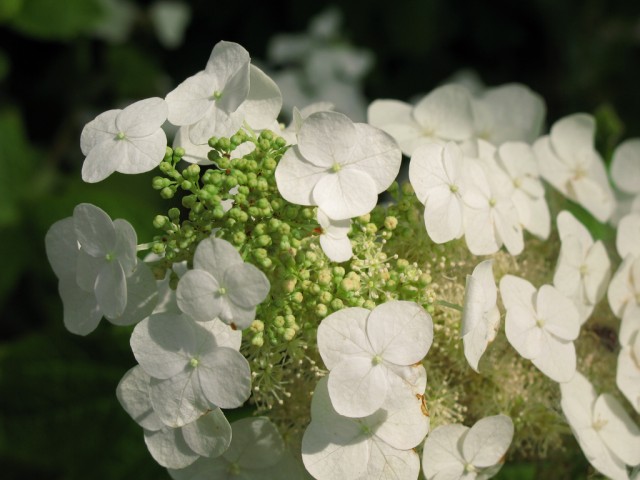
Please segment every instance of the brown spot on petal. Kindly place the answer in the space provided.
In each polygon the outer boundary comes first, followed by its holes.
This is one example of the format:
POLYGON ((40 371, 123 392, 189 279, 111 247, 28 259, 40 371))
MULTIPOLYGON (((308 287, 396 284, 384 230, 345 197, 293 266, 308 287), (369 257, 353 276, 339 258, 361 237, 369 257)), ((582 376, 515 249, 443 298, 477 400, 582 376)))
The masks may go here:
POLYGON ((430 417, 430 415, 427 408, 426 400, 424 396, 425 395, 417 394, 416 393, 416 398, 418 398, 421 402, 421 410, 424 416, 425 415, 426 417, 430 417))
POLYGON ((234 325, 236 324, 232 322, 229 324, 232 330, 236 331, 238 329, 236 325, 234 325))

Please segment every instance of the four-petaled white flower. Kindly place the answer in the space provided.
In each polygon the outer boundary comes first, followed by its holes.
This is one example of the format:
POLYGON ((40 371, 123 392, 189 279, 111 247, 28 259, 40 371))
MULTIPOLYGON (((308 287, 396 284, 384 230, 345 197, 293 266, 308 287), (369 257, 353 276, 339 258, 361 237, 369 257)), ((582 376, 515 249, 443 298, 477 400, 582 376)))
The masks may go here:
POLYGON ((335 262, 344 262, 350 259, 353 255, 352 245, 348 237, 351 227, 351 219, 339 220, 333 220, 326 215, 321 209, 317 209, 317 219, 322 231, 319 240, 322 249, 329 259, 335 262))
POLYGON ((634 466, 640 463, 640 430, 616 399, 609 394, 602 394, 598 396, 594 388, 586 378, 578 372, 570 382, 560 384, 562 409, 575 436, 587 459, 598 471, 614 480, 628 480, 628 476, 625 464, 634 466))
POLYGON ((362 418, 350 418, 340 415, 336 410, 329 393, 328 381, 326 377, 319 381, 313 396, 311 406, 311 423, 305 432, 302 443, 302 458, 307 469, 317 480, 330 480, 337 479, 352 480, 370 478, 385 480, 417 479, 419 472, 419 459, 413 448, 423 440, 429 429, 429 417, 424 406, 422 394, 426 386, 426 373, 422 366, 414 367, 418 372, 414 385, 396 376, 393 380, 393 392, 375 413, 362 418))
POLYGON ((474 269, 472 275, 467 275, 462 320, 462 330, 461 335, 463 340, 465 356, 471 367, 477 372, 479 361, 490 342, 494 340, 498 330, 500 321, 500 313, 497 306, 497 289, 493 275, 493 260, 486 260, 477 265, 474 269))
POLYGON ((193 261, 194 269, 187 272, 179 281, 177 291, 177 302, 182 311, 198 321, 209 321, 216 317, 241 329, 247 328, 255 318, 256 306, 266 298, 270 287, 269 281, 263 273, 253 265, 244 262, 236 249, 227 241, 211 237, 200 242, 195 252, 193 261))
POLYGON ((561 211, 557 218, 557 223, 561 244, 561 248, 553 281, 555 287, 574 301, 579 310, 581 323, 585 322, 591 314, 596 303, 600 301, 605 294, 610 277, 610 262, 604 244, 599 240, 595 243, 588 231, 569 211, 561 211))
POLYGON ((139 365, 129 370, 119 382, 116 392, 118 399, 125 410, 144 430, 145 443, 154 459, 161 465, 167 468, 184 468, 196 461, 200 456, 213 458, 222 454, 229 446, 231 439, 231 427, 221 410, 216 407, 210 408, 194 421, 181 427, 175 428, 165 425, 160 418, 154 411, 151 403, 149 387, 151 379, 139 365))
POLYGON ((151 377, 149 393, 153 409, 165 425, 176 428, 192 422, 212 407, 237 408, 249 397, 251 380, 249 364, 244 356, 238 352, 240 345, 240 334, 218 320, 199 324, 186 316, 166 313, 153 315, 136 325, 130 340, 132 350, 136 359, 144 371, 151 377))
POLYGON ((537 158, 540 171, 543 178, 564 195, 580 204, 601 222, 607 221, 612 214, 615 206, 615 201, 612 190, 609 184, 603 161, 594 147, 595 121, 592 116, 585 114, 574 114, 559 120, 552 126, 550 134, 539 139, 535 143, 533 148, 537 158))
POLYGON ((422 360, 430 348, 433 338, 433 323, 430 315, 416 303, 404 301, 391 301, 377 306, 373 311, 357 307, 340 310, 325 318, 318 328, 318 349, 326 367, 330 370, 328 386, 334 408, 341 415, 352 417, 362 417, 370 415, 380 407, 391 392, 391 385, 396 377, 406 377, 412 365, 422 360))
POLYGON ((389 187, 399 172, 401 160, 401 152, 392 138, 382 131, 367 124, 354 123, 345 115, 335 112, 317 112, 307 117, 297 135, 298 143, 287 151, 276 168, 275 176, 279 191, 286 200, 301 205, 317 205, 329 217, 335 220, 342 220, 369 213, 377 203, 379 194, 389 187))
POLYGON ((501 414, 484 418, 480 420, 470 428, 460 424, 443 425, 432 431, 427 438, 423 448, 422 467, 427 480, 437 480, 441 479, 454 480, 482 480, 487 479, 497 474, 504 462, 504 458, 513 438, 514 428, 511 418, 501 414))
POLYGON ((474 126, 470 92, 460 85, 450 84, 435 89, 413 106, 404 102, 393 100, 376 100, 368 108, 368 122, 390 134, 397 141, 405 155, 411 156, 417 147, 425 143, 443 143, 449 141, 462 141, 472 138, 474 126))
POLYGON ((580 329, 579 314, 573 302, 551 285, 543 285, 537 292, 534 286, 524 279, 506 274, 500 281, 500 292, 506 309, 505 332, 508 340, 520 355, 529 360, 548 377, 557 382, 568 382, 576 372, 576 354, 573 342, 577 337, 580 329))
POLYGON ((86 157, 82 169, 82 177, 85 182, 94 183, 103 180, 114 172, 134 174, 150 171, 160 164, 166 154, 167 138, 161 127, 167 118, 168 110, 166 102, 160 98, 150 98, 133 103, 123 110, 110 110, 99 115, 85 126, 81 134, 81 150, 86 157))

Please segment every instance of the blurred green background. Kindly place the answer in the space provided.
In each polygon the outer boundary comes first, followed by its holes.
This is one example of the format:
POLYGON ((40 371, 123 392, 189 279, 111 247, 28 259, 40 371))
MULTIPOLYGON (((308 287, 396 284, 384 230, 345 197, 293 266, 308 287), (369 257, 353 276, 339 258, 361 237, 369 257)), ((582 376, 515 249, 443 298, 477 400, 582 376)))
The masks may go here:
MULTIPOLYGON (((106 210, 114 218, 126 218, 136 227, 140 243, 151 240, 153 215, 168 209, 150 187, 152 173, 136 176, 114 175, 100 184, 84 185, 79 177, 83 159, 78 142, 83 126, 101 112, 150 96, 163 96, 186 77, 203 68, 214 44, 222 39, 239 42, 264 65, 270 40, 276 33, 301 33, 329 3, 296 1, 248 3, 199 1, 61 0, 0 0, 0 235, 2 262, 0 269, 0 467, 2 479, 147 479, 167 477, 146 452, 141 430, 118 405, 114 390, 120 378, 135 363, 128 345, 129 331, 104 323, 87 338, 76 337, 64 330, 56 280, 44 254, 44 236, 51 223, 70 215, 76 203, 91 202, 106 210)), ((608 151, 619 134, 624 138, 640 136, 640 3, 620 0, 545 0, 480 2, 455 0, 355 0, 338 4, 343 14, 341 34, 330 41, 370 50, 375 62, 361 84, 365 97, 406 99, 428 91, 463 68, 473 69, 488 86, 518 81, 541 93, 548 105, 548 123, 574 111, 597 112, 617 134, 601 147, 608 151)), ((504 469, 501 478, 539 478, 551 465, 515 465, 504 469)), ((575 466, 575 478, 587 475, 585 460, 566 459, 575 466)))

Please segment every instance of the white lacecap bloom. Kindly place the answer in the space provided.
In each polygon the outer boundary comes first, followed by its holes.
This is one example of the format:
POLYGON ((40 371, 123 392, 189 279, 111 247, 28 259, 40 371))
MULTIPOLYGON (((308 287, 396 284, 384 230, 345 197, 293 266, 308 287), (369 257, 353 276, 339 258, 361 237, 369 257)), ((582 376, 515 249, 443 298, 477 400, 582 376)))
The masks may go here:
POLYGON ((506 310, 505 331, 508 341, 522 357, 529 359, 543 373, 556 382, 567 382, 574 376, 576 369, 576 354, 573 342, 578 336, 580 327, 578 310, 572 301, 551 285, 544 285, 538 290, 529 282, 521 278, 506 274, 500 281, 500 293, 506 310))
POLYGON ((231 443, 223 454, 214 458, 201 457, 188 467, 181 469, 169 469, 169 473, 174 480, 201 480, 205 478, 212 478, 224 480, 231 480, 235 478, 240 478, 244 480, 274 480, 307 478, 302 467, 285 448, 283 440, 276 427, 265 417, 250 417, 235 421, 231 425, 231 443))
POLYGON ((82 169, 82 179, 90 183, 100 182, 116 171, 127 174, 135 174, 150 171, 159 165, 165 156, 167 141, 166 136, 161 127, 167 119, 168 106, 162 98, 150 98, 133 103, 123 110, 110 110, 101 114, 85 126, 81 134, 81 150, 86 157, 82 169))
POLYGON ((116 393, 118 400, 127 413, 143 428, 145 442, 153 458, 162 466, 175 469, 184 468, 196 461, 200 456, 213 458, 217 457, 228 449, 231 439, 231 427, 221 410, 215 406, 206 410, 195 420, 181 427, 176 428, 165 425, 153 409, 150 396, 150 386, 151 378, 139 365, 129 370, 123 377, 117 386, 116 393))
POLYGON ((598 396, 596 391, 589 381, 579 371, 570 382, 560 384, 562 398, 561 403, 562 409, 575 436, 587 459, 598 471, 614 480, 625 480, 629 478, 625 465, 634 466, 640 464, 640 430, 623 408, 614 397, 606 393, 598 396))
POLYGON ((592 312, 594 307, 605 295, 610 277, 610 262, 604 244, 599 240, 594 242, 588 230, 568 211, 561 211, 556 219, 561 243, 561 248, 554 275, 553 285, 564 294, 573 300, 579 310, 581 323, 586 322, 592 312))
POLYGON ((477 265, 474 269, 472 274, 467 276, 461 327, 461 335, 463 340, 465 357, 473 369, 478 373, 478 364, 489 343, 495 339, 500 323, 500 313, 497 307, 497 289, 493 275, 493 260, 486 260, 477 265))
POLYGON ((266 298, 270 288, 268 278, 254 265, 244 262, 236 249, 227 241, 211 237, 200 242, 195 252, 193 261, 194 269, 185 273, 178 283, 177 300, 179 308, 197 321, 208 321, 216 317, 241 329, 247 328, 255 318, 256 306, 266 298))
POLYGON ((365 478, 391 479, 417 479, 419 472, 419 459, 413 448, 423 440, 429 429, 429 417, 423 402, 422 394, 426 385, 426 373, 422 366, 414 367, 420 372, 412 385, 396 376, 394 380, 394 395, 389 397, 377 411, 365 417, 353 418, 342 416, 336 411, 329 394, 328 381, 326 377, 320 380, 313 395, 311 407, 311 423, 305 432, 302 443, 302 458, 306 468, 317 480, 331 480, 336 479, 353 480, 365 478))
POLYGON ((412 366, 421 361, 428 351, 433 340, 433 323, 430 315, 414 302, 400 301, 391 301, 377 306, 373 311, 358 307, 348 308, 335 312, 324 319, 318 328, 318 350, 329 372, 328 388, 334 408, 341 415, 352 417, 363 417, 371 414, 381 407, 388 395, 393 395, 392 384, 396 377, 403 378, 410 374, 412 366))
MULTIPOLYGON (((205 145, 211 136, 226 137, 235 134, 245 121, 253 128, 258 129, 267 128, 276 118, 282 105, 282 99, 279 89, 271 79, 258 68, 250 64, 249 53, 237 43, 221 41, 214 48, 204 70, 187 79, 166 96, 166 101, 169 108, 168 115, 169 121, 175 125, 190 127, 182 135, 188 134, 188 141, 195 146, 205 145)), ((182 143, 186 144, 186 140, 182 139, 182 143)))
POLYGON ((151 314, 157 302, 157 289, 154 277, 147 265, 136 258, 136 234, 129 223, 120 219, 112 221, 104 211, 90 204, 79 204, 74 211, 74 216, 56 222, 47 232, 45 243, 48 258, 59 281, 59 291, 63 304, 63 316, 65 325, 70 332, 85 336, 94 330, 103 316, 116 325, 132 325, 151 314))
POLYGON ((176 428, 189 424, 213 407, 236 408, 242 405, 249 396, 251 379, 249 364, 243 355, 238 352, 241 334, 218 320, 207 322, 196 322, 186 316, 165 313, 153 315, 136 325, 131 337, 131 347, 136 359, 144 371, 151 377, 149 393, 153 409, 165 425, 176 428))
POLYGON ((401 152, 392 138, 382 131, 367 124, 354 123, 345 115, 334 112, 318 112, 308 116, 297 134, 298 143, 287 151, 276 168, 275 176, 279 191, 286 200, 299 205, 317 205, 329 217, 335 220, 343 220, 368 213, 374 208, 378 200, 378 195, 389 187, 399 172, 401 160, 401 152))
POLYGON ((615 199, 609 183, 603 161, 594 147, 595 121, 592 116, 585 114, 574 114, 554 122, 549 135, 542 137, 536 141, 533 148, 537 158, 541 176, 555 188, 568 198, 580 204, 600 222, 608 221, 615 208, 615 199))
POLYGON ((368 122, 390 134, 397 142, 405 155, 411 156, 417 147, 425 143, 455 141, 463 141, 472 138, 474 129, 474 122, 471 95, 467 89, 459 85, 449 84, 437 88, 432 91, 414 106, 407 103, 395 100, 376 100, 368 108, 368 122))
POLYGON ((339 220, 331 220, 321 209, 317 209, 317 219, 322 231, 319 240, 322 249, 329 259, 335 262, 344 262, 350 259, 353 255, 352 245, 347 235, 350 231, 351 227, 351 219, 339 220))
POLYGON ((422 468, 427 480, 445 479, 452 480, 460 480, 487 479, 497 474, 504 462, 504 458, 513 438, 514 428, 512 420, 507 416, 502 414, 483 418, 470 428, 460 424, 443 425, 432 431, 427 438, 423 447, 422 468))
POLYGON ((639 258, 640 256, 640 213, 629 213, 620 220, 616 234, 616 248, 621 258, 624 258, 629 255, 639 258))

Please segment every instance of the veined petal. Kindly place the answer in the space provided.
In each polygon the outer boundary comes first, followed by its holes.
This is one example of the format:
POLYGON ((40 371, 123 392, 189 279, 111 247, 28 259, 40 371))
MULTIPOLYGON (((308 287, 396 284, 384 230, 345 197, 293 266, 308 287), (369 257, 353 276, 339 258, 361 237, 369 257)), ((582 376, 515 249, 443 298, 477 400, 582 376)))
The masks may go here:
POLYGON ((529 359, 537 358, 541 353, 543 332, 541 328, 536 325, 536 319, 530 308, 524 308, 518 304, 507 309, 505 321, 505 331, 508 341, 522 357, 529 359))
POLYGON ((348 237, 336 238, 326 234, 320 235, 319 240, 321 247, 326 256, 333 262, 341 263, 350 259, 353 255, 353 251, 351 243, 348 237))
POLYGON ((635 466, 640 463, 640 430, 633 420, 615 398, 609 394, 605 393, 599 396, 595 403, 593 413, 595 423, 601 422, 601 427, 596 429, 606 446, 619 458, 626 464, 635 466))
POLYGON ((103 315, 99 307, 94 293, 85 291, 78 286, 74 277, 65 277, 60 279, 58 290, 60 296, 63 304, 63 319, 65 327, 72 333, 79 335, 87 335, 96 329, 103 315))
POLYGON ((227 83, 238 71, 243 69, 250 61, 250 56, 246 49, 237 43, 225 41, 220 41, 214 46, 206 65, 205 72, 216 76, 220 85, 221 86, 227 83))
POLYGON ((374 364, 372 355, 351 355, 333 367, 330 373, 328 383, 329 394, 334 408, 341 415, 349 417, 365 417, 372 414, 381 407, 388 393, 388 369, 382 363, 374 364))
POLYGON ((150 378, 138 364, 129 370, 122 378, 119 383, 116 390, 116 394, 119 401, 124 410, 142 427, 146 430, 153 431, 159 430, 165 426, 159 417, 153 410, 149 394, 149 388, 150 378))
POLYGON ((368 213, 375 207, 378 197, 375 183, 369 174, 356 168, 346 167, 338 172, 326 174, 320 178, 313 189, 312 196, 315 203, 332 219, 341 220, 354 217, 368 213))
POLYGON ((427 480, 455 480, 462 479, 464 475, 466 462, 462 456, 459 445, 460 441, 470 429, 466 426, 458 424, 450 424, 441 426, 432 431, 427 437, 423 450, 422 465, 423 471, 427 480))
POLYGON ((462 451, 464 459, 476 467, 483 468, 491 467, 499 463, 506 453, 511 443, 514 432, 514 427, 511 418, 505 415, 497 415, 483 418, 473 425, 464 438, 462 444, 462 451))
POLYGON ((182 147, 185 151, 185 155, 183 155, 182 160, 200 165, 212 165, 215 163, 208 159, 208 154, 211 148, 207 143, 199 144, 195 144, 191 141, 189 132, 190 126, 181 126, 178 130, 174 138, 173 148, 182 147))
POLYGON ((114 258, 122 267, 127 277, 131 275, 135 269, 138 261, 136 256, 137 238, 136 232, 131 224, 125 220, 121 219, 115 219, 113 223, 116 235, 116 241, 111 253, 113 254, 114 258))
POLYGON ((135 174, 144 173, 152 170, 158 166, 162 161, 166 152, 167 140, 166 135, 162 129, 158 129, 153 133, 144 137, 124 139, 120 142, 126 147, 125 159, 117 166, 116 171, 126 174, 135 174))
POLYGON ((166 102, 168 106, 168 120, 173 124, 178 126, 191 125, 199 121, 214 104, 213 94, 220 86, 215 74, 202 71, 185 80, 166 96, 166 102))
POLYGON ((569 341, 575 340, 578 336, 580 329, 580 322, 579 313, 573 302, 554 287, 550 285, 543 285, 539 290, 535 301, 538 320, 544 322, 543 328, 562 340, 569 341))
POLYGON ((317 112, 306 118, 298 134, 298 148, 301 155, 309 162, 316 166, 328 169, 336 164, 341 165, 350 161, 352 152, 358 140, 356 127, 347 116, 337 112, 317 112))
POLYGON ((229 113, 219 108, 213 107, 208 109, 199 120, 192 124, 190 124, 189 137, 192 143, 197 144, 202 144, 207 143, 212 136, 225 137, 229 137, 237 132, 242 125, 244 118, 242 111, 236 111, 229 113))
POLYGON ((227 294, 231 300, 237 305, 243 308, 253 308, 262 302, 266 297, 269 292, 270 286, 269 281, 262 271, 253 265, 247 263, 243 263, 231 267, 224 271, 222 283, 228 289, 227 294))
POLYGON ((104 263, 96 279, 95 286, 95 294, 98 304, 104 315, 109 319, 120 317, 124 312, 127 302, 127 286, 125 273, 121 264, 117 261, 113 261, 104 263))
POLYGON ((402 158, 402 154, 396 142, 386 133, 370 125, 356 122, 355 126, 357 142, 354 149, 351 154, 352 157, 345 162, 366 172, 373 180, 377 188, 377 193, 382 192, 388 188, 397 176, 400 168, 402 158))
POLYGON ((433 135, 442 139, 460 141, 471 137, 473 133, 473 119, 471 103, 471 97, 467 89, 459 85, 449 84, 433 90, 414 107, 413 116, 423 129, 433 132, 433 135))
POLYGON ((371 358, 375 355, 372 350, 366 335, 366 321, 371 311, 358 307, 352 307, 334 312, 323 320, 318 327, 317 334, 318 349, 326 367, 330 370, 343 360, 353 355, 360 356, 367 353, 371 358))
POLYGON ((247 97, 240 107, 243 113, 246 122, 253 128, 259 130, 267 128, 276 120, 282 107, 282 95, 276 83, 266 74, 256 66, 250 64, 250 89, 247 97))
POLYGON ((248 398, 250 394, 251 381, 250 368, 248 362, 244 356, 234 349, 225 347, 219 347, 211 350, 199 358, 199 363, 196 369, 202 391, 207 399, 213 404, 221 408, 236 408, 241 406, 248 398))
POLYGON ((116 118, 122 110, 114 109, 105 112, 99 115, 84 127, 81 134, 80 144, 82 153, 86 156, 97 145, 105 141, 111 140, 117 135, 118 131, 116 125, 116 118))
POLYGON ((214 408, 203 415, 195 421, 188 424, 182 427, 182 434, 186 443, 190 449, 201 456, 212 458, 218 457, 226 451, 230 444, 232 431, 229 423, 223 413, 219 408, 214 408))
POLYGON ((154 410, 166 426, 174 428, 182 427, 196 420, 212 407, 202 395, 197 378, 196 369, 188 365, 179 373, 167 379, 161 380, 152 377, 150 384, 150 399, 154 410))
POLYGON ((53 271, 59 279, 70 276, 76 277, 76 265, 79 252, 79 247, 75 231, 74 221, 72 217, 68 217, 54 223, 47 232, 45 239, 46 254, 53 271))
POLYGON ((203 270, 221 279, 226 270, 232 267, 238 266, 243 263, 242 259, 238 251, 226 240, 210 237, 201 242, 196 249, 194 256, 194 269, 203 270))
POLYGON ((569 381, 576 374, 576 354, 574 345, 572 341, 561 341, 552 336, 544 330, 541 335, 539 355, 532 359, 532 363, 546 375, 553 380, 560 383, 569 381))
POLYGON ((134 271, 130 276, 126 278, 127 298, 127 303, 124 311, 121 316, 114 318, 109 318, 110 322, 116 325, 132 325, 151 315, 154 311, 155 307, 158 302, 158 289, 155 277, 148 266, 143 262, 138 262, 134 271))
POLYGON ((96 183, 106 178, 118 169, 127 155, 126 150, 126 141, 121 140, 114 136, 95 145, 89 152, 83 163, 82 170, 82 180, 88 183, 96 183))
POLYGON ((174 428, 164 427, 163 429, 155 431, 144 430, 144 436, 145 442, 153 458, 162 466, 168 468, 178 469, 186 467, 190 465, 198 459, 199 455, 189 448, 184 439, 180 430, 174 428))
POLYGON ((115 120, 116 132, 123 132, 128 138, 144 137, 151 135, 158 131, 167 118, 168 112, 168 106, 163 98, 153 97, 136 102, 128 106, 118 114, 115 120))
POLYGON ((300 205, 314 205, 313 195, 313 191, 318 182, 330 172, 327 168, 317 166, 305 160, 300 153, 297 145, 288 149, 281 159, 275 171, 275 177, 279 192, 289 202, 300 205))
POLYGON ((91 204, 83 203, 75 207, 73 216, 75 231, 80 245, 83 251, 94 257, 103 257, 111 251, 116 241, 116 234, 115 229, 110 217, 101 209, 91 204))
POLYGON ((210 274, 203 270, 190 270, 179 280, 176 295, 178 305, 181 310, 195 320, 201 322, 210 321, 219 315, 221 308, 220 294, 218 293, 220 286, 219 282, 210 274))

